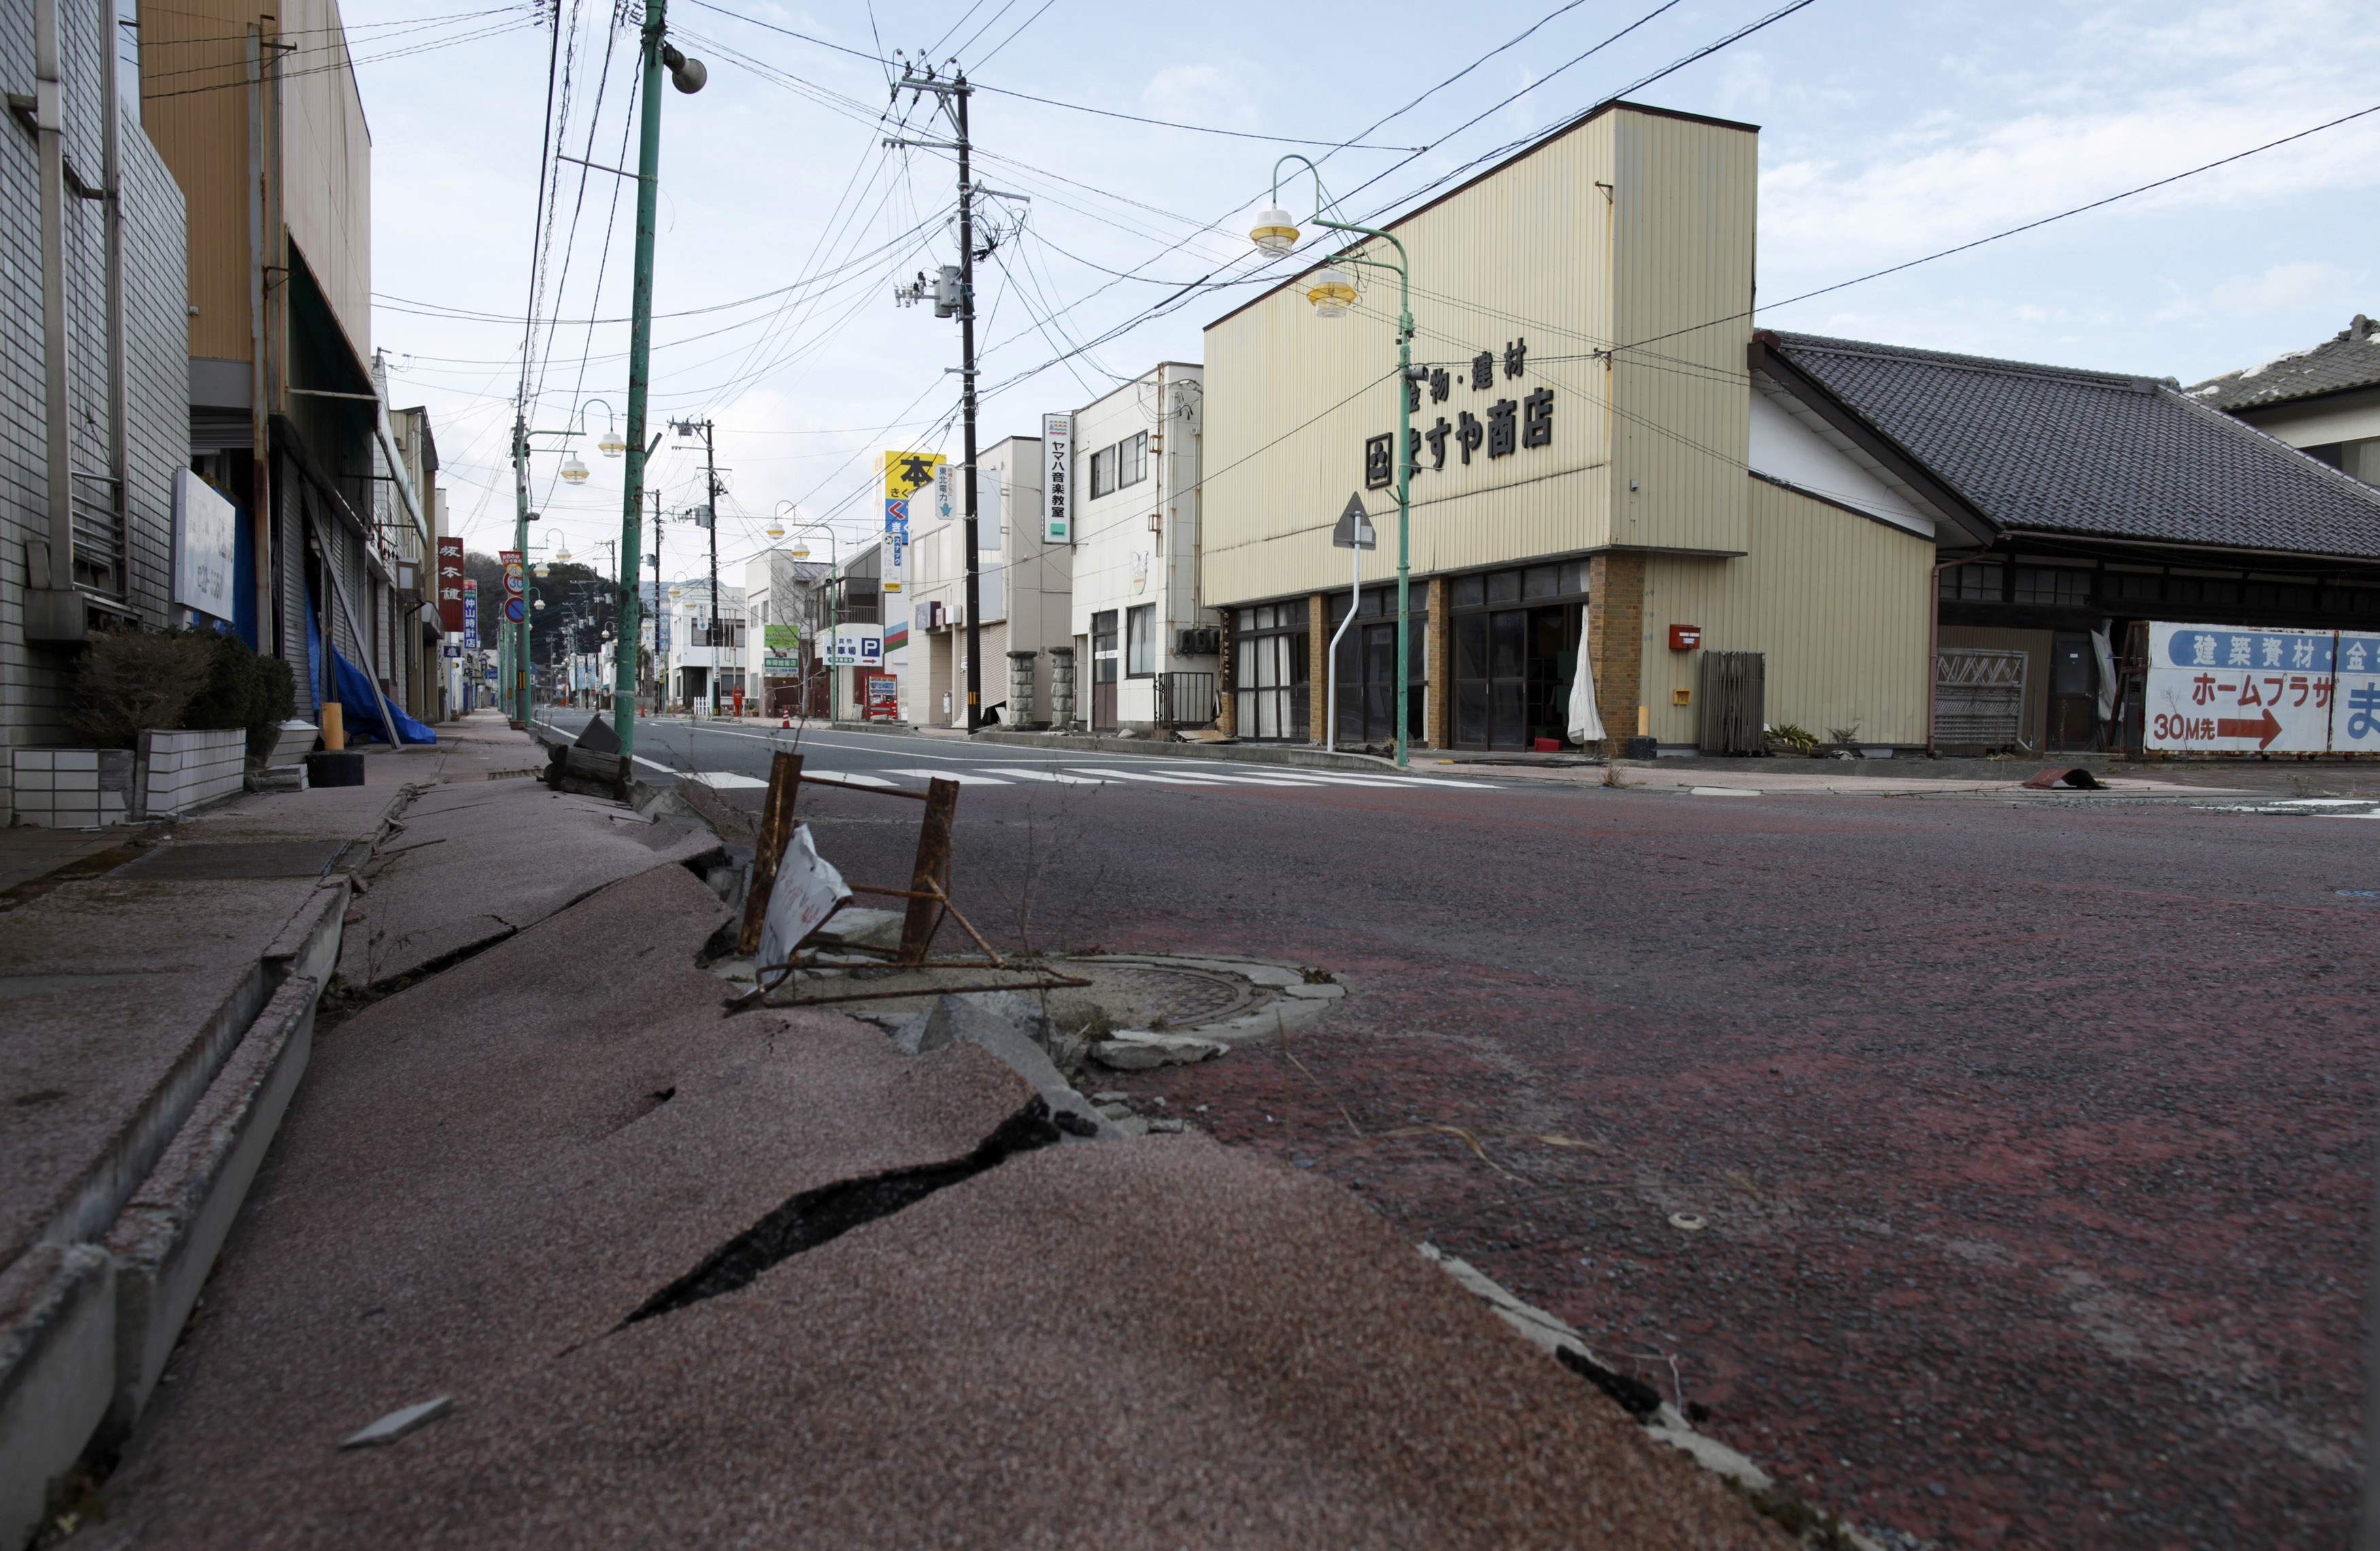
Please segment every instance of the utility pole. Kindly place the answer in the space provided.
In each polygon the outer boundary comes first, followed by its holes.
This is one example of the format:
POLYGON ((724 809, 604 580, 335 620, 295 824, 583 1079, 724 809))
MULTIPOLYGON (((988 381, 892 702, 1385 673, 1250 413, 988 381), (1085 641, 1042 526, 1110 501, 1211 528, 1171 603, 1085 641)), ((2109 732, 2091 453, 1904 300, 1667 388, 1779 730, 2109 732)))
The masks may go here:
MULTIPOLYGON (((653 511, 653 546, 652 563, 655 579, 655 599, 653 611, 656 622, 653 662, 657 713, 663 702, 663 693, 666 687, 666 668, 662 650, 662 644, 660 622, 664 615, 666 600, 662 593, 662 545, 663 522, 661 491, 655 489, 651 493, 653 511)), ((641 632, 638 626, 636 649, 641 652, 641 632)))
MULTIPOLYGON (((701 62, 685 57, 665 41, 665 0, 647 0, 640 42, 639 163, 637 176, 637 218, 626 419, 619 617, 624 643, 638 639, 640 612, 636 585, 647 459, 658 438, 648 443, 646 427, 651 330, 662 72, 666 67, 677 91, 687 95, 699 91, 708 76, 701 62)), ((619 653, 614 668, 614 718, 624 770, 634 753, 635 651, 619 653)))
MULTIPOLYGON (((962 339, 963 479, 966 657, 966 727, 971 733, 978 729, 982 714, 978 488, 978 409, 974 268, 978 255, 974 246, 973 200, 978 191, 971 180, 968 104, 971 90, 961 68, 945 81, 929 64, 921 67, 905 61, 903 79, 892 89, 895 101, 901 91, 935 95, 951 112, 956 134, 953 142, 886 139, 887 146, 908 145, 953 150, 957 158, 960 261, 953 287, 936 286, 936 316, 959 318, 962 339)), ((923 295, 923 276, 910 300, 923 295)), ((946 280, 953 278, 947 266, 942 273, 946 280)))

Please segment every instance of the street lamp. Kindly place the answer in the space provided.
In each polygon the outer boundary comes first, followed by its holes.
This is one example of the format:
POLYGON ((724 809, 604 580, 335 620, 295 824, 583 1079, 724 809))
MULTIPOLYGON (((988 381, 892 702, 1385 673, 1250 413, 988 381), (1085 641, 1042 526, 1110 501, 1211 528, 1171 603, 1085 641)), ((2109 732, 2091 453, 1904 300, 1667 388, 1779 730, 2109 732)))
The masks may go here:
MULTIPOLYGON (((839 574, 839 555, 838 536, 831 526, 821 521, 797 524, 796 532, 818 532, 825 534, 830 549, 830 566, 827 580, 827 652, 820 654, 827 659, 829 695, 828 719, 831 722, 835 715, 834 670, 831 656, 839 627, 837 580, 839 574)), ((787 552, 795 561, 807 560, 810 553, 807 543, 797 539, 787 552)), ((780 508, 795 503, 780 503, 780 508)))
MULTIPOLYGON (((1311 277, 1305 295, 1320 319, 1344 317, 1355 306, 1356 291, 1350 276, 1337 265, 1377 268, 1395 272, 1400 283, 1397 390, 1398 429, 1394 444, 1397 462, 1398 555, 1394 764, 1401 769, 1409 765, 1410 599, 1409 539, 1412 462, 1410 384, 1415 380, 1411 346, 1415 328, 1410 309, 1409 258, 1400 239, 1386 230, 1329 219, 1323 212, 1330 206, 1314 162, 1293 152, 1279 159, 1273 171, 1272 204, 1260 213, 1249 236, 1259 250, 1269 258, 1286 255, 1293 249, 1302 235, 1279 199, 1280 172, 1291 161, 1303 164, 1315 181, 1314 225, 1382 240, 1395 249, 1395 261, 1366 256, 1353 247, 1340 253, 1311 277)), ((1327 710, 1335 722, 1335 704, 1327 710)))
POLYGON ((774 541, 783 539, 786 532, 782 521, 783 514, 789 509, 793 509, 798 517, 797 503, 786 500, 777 503, 770 526, 764 530, 766 537, 774 541))
POLYGON ((576 485, 585 482, 589 477, 589 471, 575 453, 566 451, 559 470, 562 479, 566 482, 576 485))
POLYGON ((605 458, 616 458, 623 454, 626 444, 618 429, 612 408, 607 402, 600 399, 589 399, 582 406, 581 416, 582 429, 585 423, 587 409, 600 404, 606 409, 607 430, 598 441, 599 451, 605 458))

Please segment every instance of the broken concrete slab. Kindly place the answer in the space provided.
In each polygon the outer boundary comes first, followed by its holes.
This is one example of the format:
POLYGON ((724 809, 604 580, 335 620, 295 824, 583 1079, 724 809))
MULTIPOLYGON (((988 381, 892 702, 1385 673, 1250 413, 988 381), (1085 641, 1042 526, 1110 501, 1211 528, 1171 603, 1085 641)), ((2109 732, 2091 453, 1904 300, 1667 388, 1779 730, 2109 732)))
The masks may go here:
POLYGON ((905 913, 846 905, 831 916, 815 935, 818 942, 842 947, 869 947, 891 951, 899 948, 905 921, 905 913))
POLYGON ((340 979, 357 987, 381 985, 508 937, 609 883, 650 867, 686 862, 718 847, 714 836, 638 818, 620 804, 552 794, 532 782, 442 789, 400 815, 402 828, 367 874, 372 887, 340 966, 340 979))
POLYGON ((1095 1042, 1089 1049, 1093 1060, 1114 1071, 1148 1071, 1162 1066, 1189 1064, 1224 1055, 1230 1047, 1220 1041, 1195 1036, 1143 1031, 1121 1031, 1111 1037, 1095 1042))
MULTIPOLYGON (((237 1367, 250 1342, 268 1360, 264 1269, 220 1278, 168 1423, 116 1475, 93 1545, 431 1545, 493 1538, 593 1548, 762 1542, 800 1551, 886 1544, 937 1551, 999 1541, 1061 1551, 1122 1545, 1425 1545, 1442 1551, 1530 1545, 1783 1550, 1789 1539, 1727 1488, 1656 1442, 1587 1386, 1525 1346, 1345 1193, 1193 1136, 1137 1146, 1042 1147, 771 1267, 744 1287, 595 1339, 567 1341, 559 1327, 448 1381, 449 1358, 413 1352, 385 1386, 317 1373, 307 1385, 248 1385, 237 1367), (353 1409, 355 1394, 406 1396, 451 1391, 456 1409, 415 1448, 325 1458, 316 1410, 353 1409), (1018 1448, 1062 1395, 1067 1447, 1018 1448)), ((358 1278, 319 1330, 290 1328, 318 1365, 398 1338, 358 1317, 358 1278)), ((327 1229, 295 1190, 262 1217, 244 1257, 300 1248, 284 1210, 327 1229)), ((478 1193, 443 1209, 477 1215, 492 1203, 478 1193)), ((492 1277, 483 1285, 502 1303, 517 1293, 492 1277)))

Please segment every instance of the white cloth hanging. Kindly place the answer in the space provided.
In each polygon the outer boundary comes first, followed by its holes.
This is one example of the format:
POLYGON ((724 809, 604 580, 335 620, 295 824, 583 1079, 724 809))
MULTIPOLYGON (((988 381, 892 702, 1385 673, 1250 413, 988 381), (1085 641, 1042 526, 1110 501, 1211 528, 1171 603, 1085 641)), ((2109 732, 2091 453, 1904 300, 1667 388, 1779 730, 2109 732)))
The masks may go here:
POLYGON ((2112 652, 2111 622, 2106 622, 2091 632, 2097 671, 2097 715, 2102 723, 2109 722, 2113 716, 2118 686, 2112 652))
POLYGON ((1600 743, 1607 736, 1598 711, 1588 645, 1591 623, 1591 605, 1582 607, 1581 635, 1568 710, 1568 733, 1572 741, 1584 746, 1600 743))

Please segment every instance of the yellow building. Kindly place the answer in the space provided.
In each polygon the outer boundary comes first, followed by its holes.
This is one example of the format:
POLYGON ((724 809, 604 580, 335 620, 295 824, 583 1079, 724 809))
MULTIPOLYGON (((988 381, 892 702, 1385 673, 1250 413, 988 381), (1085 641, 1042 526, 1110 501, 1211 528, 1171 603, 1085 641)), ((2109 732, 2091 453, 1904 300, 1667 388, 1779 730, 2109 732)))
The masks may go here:
MULTIPOLYGON (((1937 525, 1929 514, 1828 492, 1852 481, 1843 453, 1787 415, 1767 419, 1789 461, 1841 465, 1842 479, 1801 479, 1755 469, 1751 345, 1758 130, 1747 125, 1614 102, 1394 222, 1410 259, 1415 360, 1428 370, 1413 384, 1411 723, 1417 744, 1514 748, 1564 736, 1582 631, 1606 728, 1674 747, 1712 742, 1703 718, 1702 660, 1714 650, 1763 653, 1767 721, 1855 732, 1860 744, 1911 746, 1925 743, 1937 525)), ((1337 729, 1342 744, 1384 743, 1394 731, 1396 296, 1393 275, 1359 267, 1363 294, 1348 317, 1320 318, 1293 280, 1208 325, 1201 549, 1203 600, 1224 609, 1231 635, 1225 725, 1320 742, 1330 641, 1349 607, 1351 551, 1331 546, 1333 524, 1355 491, 1381 536, 1363 560, 1361 602, 1339 649, 1337 729)))

